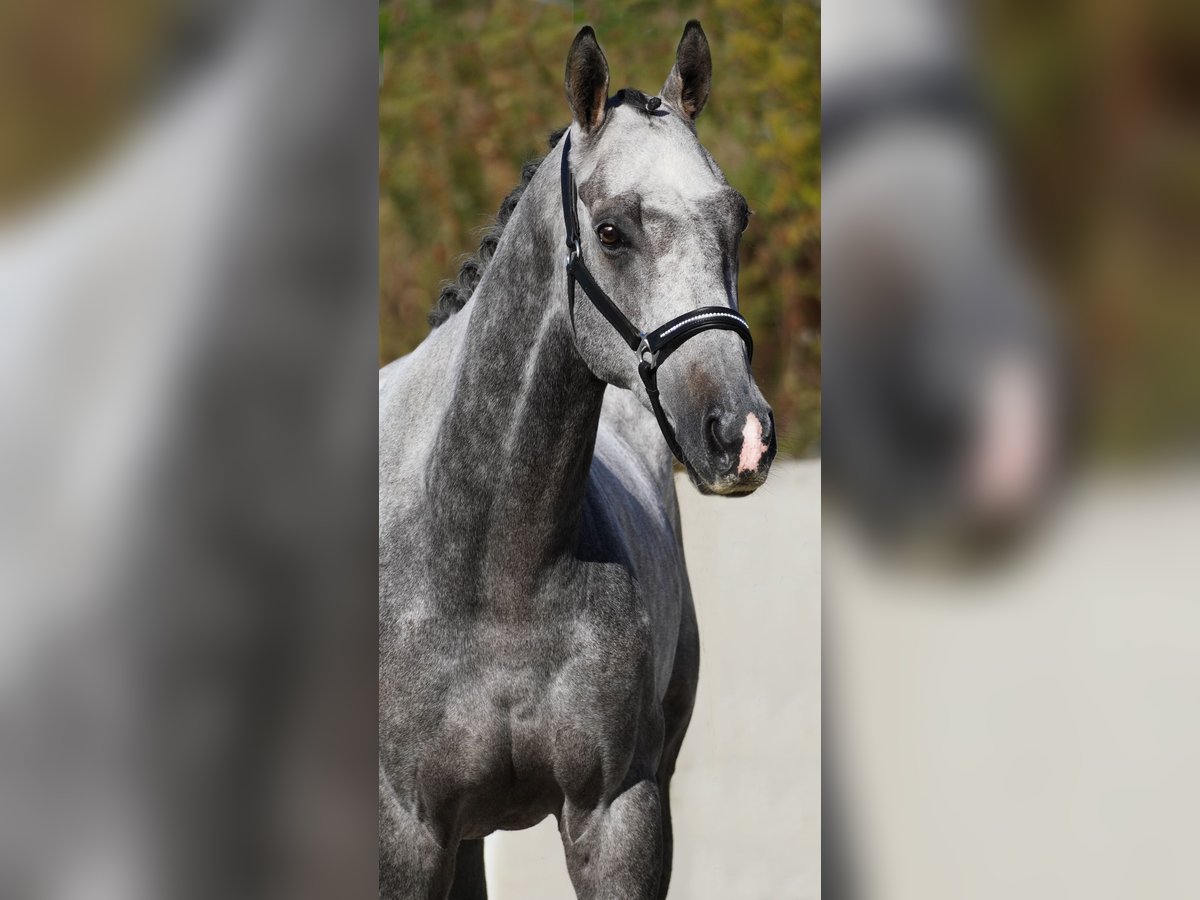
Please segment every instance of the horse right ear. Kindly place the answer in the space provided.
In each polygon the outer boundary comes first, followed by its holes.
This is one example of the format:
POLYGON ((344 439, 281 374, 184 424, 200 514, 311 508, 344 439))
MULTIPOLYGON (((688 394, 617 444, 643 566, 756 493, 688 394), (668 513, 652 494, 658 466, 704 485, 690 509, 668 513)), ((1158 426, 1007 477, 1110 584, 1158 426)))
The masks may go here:
POLYGON ((661 91, 662 98, 693 121, 697 118, 707 102, 711 90, 712 62, 708 41, 698 20, 691 20, 686 23, 685 29, 677 49, 676 61, 661 91))
POLYGON ((575 37, 567 58, 565 73, 565 87, 567 99, 575 119, 586 134, 599 126, 605 115, 609 78, 608 64, 591 26, 584 26, 575 37))

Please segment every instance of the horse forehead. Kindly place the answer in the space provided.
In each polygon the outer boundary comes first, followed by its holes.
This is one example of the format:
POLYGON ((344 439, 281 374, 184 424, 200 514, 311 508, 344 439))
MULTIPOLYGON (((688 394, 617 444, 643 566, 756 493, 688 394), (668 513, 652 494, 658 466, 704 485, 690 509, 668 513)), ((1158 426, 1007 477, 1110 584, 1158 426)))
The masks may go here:
POLYGON ((681 124, 655 120, 651 122, 635 121, 626 124, 603 149, 596 161, 594 173, 600 176, 610 194, 634 192, 647 199, 658 198, 668 202, 673 198, 694 201, 719 193, 726 183, 721 171, 692 133, 681 124))

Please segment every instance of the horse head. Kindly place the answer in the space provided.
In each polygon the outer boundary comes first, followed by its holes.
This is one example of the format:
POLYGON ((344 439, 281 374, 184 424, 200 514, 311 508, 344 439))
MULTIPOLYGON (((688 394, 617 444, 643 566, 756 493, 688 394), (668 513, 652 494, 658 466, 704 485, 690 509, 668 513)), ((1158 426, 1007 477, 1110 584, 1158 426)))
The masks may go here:
POLYGON ((577 278, 591 302, 572 297, 571 315, 576 347, 593 374, 609 384, 634 391, 656 415, 669 444, 701 492, 729 495, 749 494, 764 482, 777 447, 773 416, 750 371, 750 330, 738 312, 737 282, 739 242, 751 216, 746 199, 728 184, 721 170, 698 139, 695 124, 710 94, 712 66, 708 44, 700 24, 693 21, 686 25, 673 66, 657 98, 627 87, 609 98, 609 68, 591 27, 580 30, 566 60, 565 87, 573 121, 564 140, 563 191, 568 243, 568 271, 577 278))

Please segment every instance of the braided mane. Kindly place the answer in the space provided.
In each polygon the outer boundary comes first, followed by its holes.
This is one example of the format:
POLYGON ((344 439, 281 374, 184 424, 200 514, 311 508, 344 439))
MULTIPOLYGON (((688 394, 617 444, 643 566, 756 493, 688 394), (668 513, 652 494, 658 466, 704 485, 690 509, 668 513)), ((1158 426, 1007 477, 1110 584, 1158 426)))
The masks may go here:
MULTIPOLYGON (((505 228, 520 198, 536 173, 545 156, 529 161, 523 166, 520 183, 504 198, 494 221, 485 234, 475 254, 467 257, 462 263, 456 279, 444 283, 435 306, 428 315, 428 322, 433 327, 437 327, 465 306, 479 283, 486 268, 493 256, 505 228)), ((549 149, 553 149, 567 129, 563 128, 550 134, 548 142, 549 149)))
MULTIPOLYGON (((544 155, 523 165, 520 183, 504 198, 494 221, 485 234, 475 254, 468 256, 462 263, 456 279, 443 283, 436 305, 427 316, 431 327, 437 327, 467 304, 494 254, 505 227, 525 190, 538 170, 544 155)), ((653 116, 659 101, 634 88, 625 87, 607 100, 606 107, 611 108, 622 105, 628 105, 653 116)), ((553 151, 567 129, 563 128, 552 133, 548 140, 548 148, 553 151)))

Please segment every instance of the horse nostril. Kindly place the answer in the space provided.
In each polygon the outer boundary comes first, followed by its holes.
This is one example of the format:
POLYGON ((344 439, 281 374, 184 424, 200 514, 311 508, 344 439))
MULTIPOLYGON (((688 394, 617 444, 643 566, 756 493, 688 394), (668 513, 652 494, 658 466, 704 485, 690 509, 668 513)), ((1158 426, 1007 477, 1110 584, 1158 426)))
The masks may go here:
POLYGON ((714 453, 719 454, 725 451, 725 447, 722 442, 721 437, 720 416, 714 412, 708 415, 705 424, 704 433, 710 449, 714 453))
POLYGON ((724 411, 714 411, 707 417, 706 436, 711 449, 716 453, 728 456, 734 454, 742 441, 742 433, 741 424, 736 415, 729 414, 724 411))

